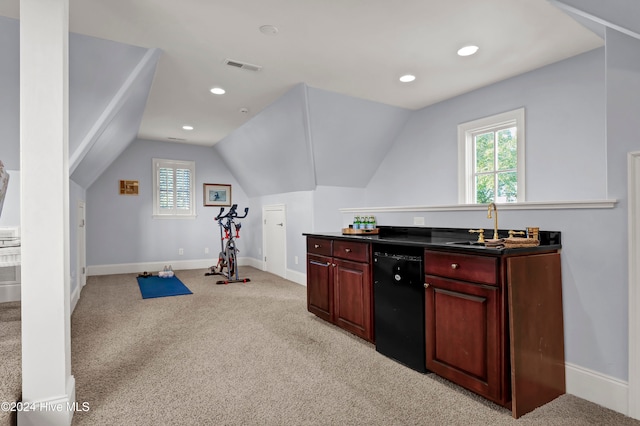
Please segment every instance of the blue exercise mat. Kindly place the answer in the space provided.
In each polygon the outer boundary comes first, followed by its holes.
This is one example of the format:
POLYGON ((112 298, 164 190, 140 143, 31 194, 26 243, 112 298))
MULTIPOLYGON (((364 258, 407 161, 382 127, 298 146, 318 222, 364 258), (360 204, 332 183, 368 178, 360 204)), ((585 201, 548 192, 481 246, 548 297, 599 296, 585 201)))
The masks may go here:
POLYGON ((142 296, 143 299, 182 295, 192 294, 193 293, 175 276, 168 278, 162 278, 157 276, 137 277, 137 279, 142 296))

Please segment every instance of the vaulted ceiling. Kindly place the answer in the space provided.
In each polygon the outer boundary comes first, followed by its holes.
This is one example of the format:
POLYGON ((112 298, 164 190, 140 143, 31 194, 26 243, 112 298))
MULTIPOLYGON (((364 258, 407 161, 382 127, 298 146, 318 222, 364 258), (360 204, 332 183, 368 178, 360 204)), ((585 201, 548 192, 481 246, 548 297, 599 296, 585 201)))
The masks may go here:
MULTIPOLYGON (((603 41, 546 0, 405 0, 398 2, 383 0, 310 0, 247 0, 230 2, 225 0, 70 0, 70 32, 162 51, 137 136, 146 139, 181 141, 212 146, 219 142, 298 84, 408 109, 417 109, 445 99, 601 46, 603 41), (473 43, 481 47, 476 55, 463 58, 456 54, 457 48, 473 43), (225 58, 261 66, 260 71, 250 71, 226 65, 225 58), (412 83, 401 83, 397 79, 408 72, 418 77, 412 83), (215 96, 208 91, 216 85, 226 89, 226 95, 215 96), (183 130, 182 125, 192 125, 194 130, 183 130)), ((3 0, 0 4, 0 16, 19 18, 19 0, 3 0)))

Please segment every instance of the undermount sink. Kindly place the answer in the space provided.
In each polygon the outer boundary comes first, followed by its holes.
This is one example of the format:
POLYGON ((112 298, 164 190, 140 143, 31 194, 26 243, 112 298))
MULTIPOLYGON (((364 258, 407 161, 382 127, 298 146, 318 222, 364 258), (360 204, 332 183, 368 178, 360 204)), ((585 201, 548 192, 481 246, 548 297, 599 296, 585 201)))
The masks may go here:
POLYGON ((478 246, 485 246, 485 243, 483 242, 471 241, 455 241, 453 242, 449 242, 446 244, 459 245, 478 246))

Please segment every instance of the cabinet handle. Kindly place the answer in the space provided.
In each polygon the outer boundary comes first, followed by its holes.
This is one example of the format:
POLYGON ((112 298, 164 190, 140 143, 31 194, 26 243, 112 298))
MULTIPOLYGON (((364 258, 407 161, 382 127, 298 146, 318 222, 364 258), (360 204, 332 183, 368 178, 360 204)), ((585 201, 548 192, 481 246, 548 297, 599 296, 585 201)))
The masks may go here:
POLYGON ((431 285, 428 283, 424 283, 424 287, 425 289, 429 287, 431 285))
POLYGON ((331 265, 334 267, 336 267, 336 264, 334 263, 331 265))
POLYGON ((314 246, 315 248, 319 248, 322 246, 319 244, 315 244, 314 246))
POLYGON ((350 253, 352 250, 349 248, 345 248, 345 252, 350 253))
POLYGON ((451 266, 452 269, 455 270, 459 268, 459 264, 455 263, 452 263, 451 266))

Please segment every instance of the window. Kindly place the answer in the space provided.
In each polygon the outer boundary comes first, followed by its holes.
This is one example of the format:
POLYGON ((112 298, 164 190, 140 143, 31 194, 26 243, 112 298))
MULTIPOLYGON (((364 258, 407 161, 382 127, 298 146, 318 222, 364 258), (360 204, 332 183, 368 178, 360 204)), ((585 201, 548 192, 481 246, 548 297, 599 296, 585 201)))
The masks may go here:
POLYGON ((153 213, 155 217, 195 217, 194 187, 195 171, 195 162, 191 161, 185 161, 153 159, 154 179, 154 209, 153 213))
POLYGON ((467 204, 484 204, 493 202, 502 203, 521 202, 525 201, 524 142, 524 108, 465 123, 458 125, 459 163, 459 202, 467 204))

